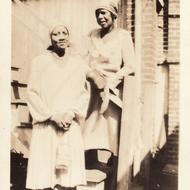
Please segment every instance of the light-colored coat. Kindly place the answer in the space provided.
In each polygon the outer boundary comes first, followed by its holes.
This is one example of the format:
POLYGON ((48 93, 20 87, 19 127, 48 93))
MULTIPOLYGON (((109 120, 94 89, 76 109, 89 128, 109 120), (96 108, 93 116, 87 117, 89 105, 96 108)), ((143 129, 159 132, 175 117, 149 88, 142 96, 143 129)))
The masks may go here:
POLYGON ((67 187, 73 187, 77 185, 86 183, 84 160, 84 150, 83 141, 81 133, 81 127, 78 121, 73 121, 69 130, 67 133, 67 139, 70 151, 70 163, 67 172, 56 170, 55 168, 56 150, 59 138, 65 139, 65 135, 59 136, 55 127, 50 122, 44 122, 53 115, 57 113, 64 113, 68 111, 73 111, 78 118, 84 118, 86 114, 88 102, 88 94, 85 87, 86 73, 86 69, 80 57, 68 53, 62 58, 60 58, 51 52, 47 52, 42 55, 34 59, 32 64, 28 87, 28 103, 29 109, 33 118, 33 128, 28 167, 26 187, 33 189, 41 189, 49 187, 53 188, 57 184, 67 187))
POLYGON ((134 54, 134 50, 133 45, 130 34, 125 30, 115 28, 113 31, 107 34, 102 38, 100 36, 100 29, 95 30, 90 33, 89 38, 88 52, 89 58, 89 65, 92 70, 96 70, 104 76, 106 80, 106 86, 107 92, 106 96, 108 100, 108 105, 104 113, 100 112, 102 101, 98 90, 92 87, 91 100, 90 107, 88 115, 85 126, 84 135, 85 149, 105 149, 109 150, 114 153, 114 156, 118 154, 119 135, 119 131, 121 120, 121 111, 123 106, 122 97, 122 92, 123 86, 122 82, 125 76, 126 76, 130 73, 134 72, 135 59, 134 54))

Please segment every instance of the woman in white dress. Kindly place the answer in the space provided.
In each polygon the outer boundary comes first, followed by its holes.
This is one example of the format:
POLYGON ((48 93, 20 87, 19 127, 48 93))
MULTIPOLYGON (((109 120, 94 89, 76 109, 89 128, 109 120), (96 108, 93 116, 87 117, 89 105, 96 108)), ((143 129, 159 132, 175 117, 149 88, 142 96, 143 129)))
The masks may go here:
POLYGON ((96 19, 101 28, 94 30, 89 34, 88 41, 88 58, 90 69, 88 77, 91 82, 91 97, 89 111, 88 113, 84 130, 84 138, 86 153, 86 165, 88 169, 99 169, 107 173, 109 177, 108 178, 106 188, 110 190, 116 188, 116 179, 118 151, 120 125, 121 121, 122 106, 123 85, 124 77, 133 73, 134 73, 134 68, 135 60, 133 43, 130 34, 126 30, 116 27, 117 12, 118 12, 117 6, 111 1, 105 1, 101 0, 95 11, 96 19))
POLYGON ((81 58, 72 52, 69 46, 69 30, 62 24, 57 24, 52 27, 50 33, 51 45, 45 53, 35 58, 32 63, 28 87, 28 104, 30 112, 33 118, 33 128, 27 174, 26 188, 33 189, 75 189, 77 185, 82 185, 86 184, 84 156, 84 147, 81 132, 81 124, 86 115, 88 103, 89 100, 86 85, 86 68, 81 58))

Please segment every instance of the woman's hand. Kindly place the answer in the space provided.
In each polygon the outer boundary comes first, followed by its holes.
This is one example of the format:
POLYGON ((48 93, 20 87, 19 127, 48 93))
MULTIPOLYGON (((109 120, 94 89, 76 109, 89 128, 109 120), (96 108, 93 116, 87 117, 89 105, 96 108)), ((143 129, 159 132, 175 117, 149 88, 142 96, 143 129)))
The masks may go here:
POLYGON ((106 87, 106 82, 105 78, 101 76, 97 76, 94 80, 94 82, 98 89, 104 89, 105 85, 106 87))
POLYGON ((74 113, 72 112, 67 112, 63 114, 55 114, 54 117, 53 115, 51 119, 57 123, 55 124, 59 125, 57 126, 64 129, 65 130, 69 130, 71 124, 74 118, 74 113))
POLYGON ((98 72, 99 71, 93 70, 91 71, 88 73, 87 72, 87 77, 91 79, 95 84, 98 89, 103 89, 106 85, 106 81, 105 77, 98 72))
POLYGON ((123 78, 119 77, 121 78, 117 77, 113 77, 113 78, 109 80, 109 85, 110 89, 114 89, 122 82, 123 78))
POLYGON ((57 127, 62 127, 62 115, 60 114, 56 114, 52 116, 51 119, 53 121, 59 126, 57 127))
POLYGON ((67 112, 63 115, 62 120, 63 128, 66 130, 68 130, 74 118, 74 113, 67 112))

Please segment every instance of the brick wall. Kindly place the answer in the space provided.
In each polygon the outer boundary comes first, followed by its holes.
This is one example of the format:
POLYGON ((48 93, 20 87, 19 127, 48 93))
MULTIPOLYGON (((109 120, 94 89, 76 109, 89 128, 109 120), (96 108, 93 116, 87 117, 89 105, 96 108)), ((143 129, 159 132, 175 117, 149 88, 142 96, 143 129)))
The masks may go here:
POLYGON ((134 34, 135 30, 135 0, 121 0, 119 6, 120 15, 119 19, 120 26, 124 28, 130 32, 134 42, 135 38, 135 32, 134 34))
MULTIPOLYGON (((178 143, 179 121, 179 63, 179 0, 164 0, 165 6, 157 15, 155 5, 156 1, 143 0, 145 1, 141 1, 142 8, 140 26, 141 24, 141 54, 141 87, 142 109, 141 114, 142 112, 141 132, 143 148, 143 160, 140 173, 145 184, 145 189, 148 189, 148 185, 150 178, 150 157, 146 157, 151 149, 155 139, 154 134, 161 126, 161 122, 163 121, 164 127, 168 127, 168 136, 166 144, 166 160, 164 155, 160 158, 167 162, 164 164, 172 164, 176 165, 172 169, 176 168, 178 161, 178 143), (156 123, 155 121, 160 121, 160 123, 156 123)), ((121 0, 122 10, 121 15, 124 19, 119 23, 125 28, 130 31, 135 42, 134 36, 136 20, 134 10, 136 6, 134 0, 121 0)))
POLYGON ((169 23, 168 30, 169 28, 168 39, 168 55, 167 59, 169 63, 169 115, 168 140, 167 151, 168 163, 170 163, 174 164, 178 163, 178 145, 179 123, 179 72, 179 66, 180 68, 179 61, 180 57, 179 53, 180 47, 179 45, 180 35, 179 31, 180 27, 180 20, 179 15, 180 11, 179 0, 170 0, 169 3, 169 7, 168 11, 169 15, 169 23))
MULTIPOLYGON (((143 103, 142 110, 142 129, 143 145, 145 145, 144 149, 143 158, 150 151, 152 144, 154 120, 154 116, 155 112, 154 110, 155 106, 155 83, 157 64, 157 59, 158 49, 162 52, 163 43, 160 44, 161 49, 156 47, 158 34, 157 36, 157 19, 155 1, 146 0, 146 1, 141 2, 142 10, 141 19, 141 23, 139 23, 141 26, 141 32, 142 30, 141 37, 141 49, 142 53, 141 66, 141 76, 142 99, 143 103)), ((122 12, 121 14, 122 18, 121 25, 129 31, 131 32, 134 41, 135 43, 135 24, 138 24, 135 19, 135 0, 121 0, 121 6, 122 12)), ((161 34, 161 38, 163 38, 162 33, 161 34)))
POLYGON ((156 29, 155 24, 156 26, 155 8, 154 1, 144 1, 142 9, 142 58, 143 70, 142 72, 143 76, 142 80, 149 82, 153 82, 155 78, 156 64, 156 49, 155 45, 156 35, 156 29))
MULTIPOLYGON (((165 123, 168 128, 167 151, 166 155, 168 164, 178 164, 178 150, 179 118, 179 62, 180 58, 179 51, 179 35, 180 37, 179 31, 180 23, 179 15, 180 11, 179 0, 170 0, 165 2, 165 6, 159 13, 155 20, 154 13, 154 9, 153 5, 149 2, 144 1, 144 7, 142 13, 143 22, 142 30, 143 42, 142 47, 143 55, 142 59, 143 63, 143 71, 142 69, 143 76, 142 80, 143 96, 146 92, 145 89, 147 82, 151 83, 154 80, 159 89, 157 77, 165 78, 165 90, 164 95, 166 99, 163 106, 164 112, 168 114, 168 123, 165 123), (156 22, 156 28, 154 22, 156 22), (161 71, 163 73, 158 73, 161 71)), ((152 94, 151 98, 155 99, 153 96, 158 96, 154 92, 154 85, 152 85, 152 94)), ((146 102, 144 102, 144 106, 146 106, 146 102)), ((152 110, 157 111, 156 108, 152 110)))
POLYGON ((144 180, 144 188, 147 189, 149 188, 150 164, 150 152, 153 146, 154 132, 155 108, 155 85, 156 69, 157 65, 156 58, 157 51, 156 44, 156 21, 155 2, 146 0, 147 1, 142 1, 141 25, 141 32, 142 30, 141 37, 141 97, 143 101, 141 115, 142 113, 141 132, 142 141, 143 145, 142 156, 141 175, 144 180))
MULTIPOLYGON (((167 98, 166 102, 167 102, 166 108, 168 113, 168 132, 167 153, 168 163, 177 163, 178 157, 178 142, 179 120, 179 64, 178 66, 179 58, 179 20, 179 0, 170 0, 165 2, 165 6, 159 14, 157 18, 155 18, 155 8, 154 1, 143 1, 142 6, 142 66, 142 87, 143 89, 142 94, 144 98, 143 100, 146 101, 144 96, 147 92, 144 88, 147 83, 152 84, 152 90, 154 89, 153 84, 155 80, 156 76, 156 70, 158 70, 157 64, 162 64, 166 58, 166 61, 171 64, 165 66, 165 75, 168 71, 167 77, 169 81, 168 81, 166 92, 167 98), (155 28, 155 24, 157 25, 155 28)), ((134 0, 129 0, 127 1, 123 0, 121 1, 123 12, 123 21, 122 25, 130 31, 131 31, 133 37, 134 37, 135 25, 135 13, 134 15, 135 4, 134 0)), ((153 91, 152 92, 152 98, 154 98, 153 91)), ((146 106, 146 102, 144 102, 144 106, 146 106)))

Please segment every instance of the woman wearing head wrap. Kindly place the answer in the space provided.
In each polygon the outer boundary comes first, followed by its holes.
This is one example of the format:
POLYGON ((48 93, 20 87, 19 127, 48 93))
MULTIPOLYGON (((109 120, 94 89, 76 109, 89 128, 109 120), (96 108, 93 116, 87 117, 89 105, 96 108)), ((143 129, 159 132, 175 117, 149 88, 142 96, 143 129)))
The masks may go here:
POLYGON ((116 27, 116 21, 118 14, 118 10, 115 3, 107 0, 108 1, 100 1, 95 11, 95 14, 97 22, 101 28, 94 30, 89 34, 88 53, 89 68, 88 77, 91 82, 91 98, 88 116, 87 117, 84 130, 84 138, 86 153, 87 168, 92 169, 99 169, 106 172, 110 178, 108 181, 108 187, 105 189, 115 189, 116 171, 117 173, 117 162, 119 138, 119 132, 121 120, 122 106, 123 85, 124 77, 134 73, 134 68, 135 60, 133 43, 130 34, 125 30, 116 27), (88 162, 88 160, 94 158, 94 162, 88 162), (106 152, 109 153, 106 158, 106 152))
POLYGON ((51 44, 45 53, 35 58, 32 63, 28 87, 28 104, 30 112, 33 118, 33 128, 28 166, 26 187, 30 189, 75 189, 77 185, 86 184, 84 160, 84 150, 80 124, 86 115, 88 100, 88 95, 86 87, 86 69, 81 58, 70 51, 69 30, 62 24, 55 24, 50 30, 50 34, 51 44))

